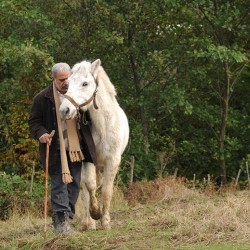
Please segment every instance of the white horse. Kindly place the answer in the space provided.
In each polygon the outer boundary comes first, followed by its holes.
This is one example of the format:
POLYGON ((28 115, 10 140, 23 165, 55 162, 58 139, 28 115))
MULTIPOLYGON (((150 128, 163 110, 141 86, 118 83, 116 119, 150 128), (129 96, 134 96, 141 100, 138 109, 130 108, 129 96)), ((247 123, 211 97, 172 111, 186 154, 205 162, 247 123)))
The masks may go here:
POLYGON ((77 109, 80 105, 83 111, 89 111, 92 125, 91 130, 96 148, 97 158, 97 165, 90 163, 84 163, 82 171, 83 204, 84 208, 82 221, 84 229, 96 229, 96 225, 94 220, 101 218, 101 222, 103 229, 110 229, 110 215, 109 211, 113 190, 113 183, 118 170, 119 165, 121 161, 121 156, 127 146, 129 135, 129 127, 127 118, 124 112, 119 105, 116 99, 116 92, 114 87, 106 73, 101 65, 100 58, 92 63, 85 61, 75 64, 72 70, 72 74, 69 79, 69 87, 66 95, 70 98, 63 101, 60 107, 60 112, 63 118, 67 119, 71 119, 75 117, 77 113, 77 109), (96 196, 96 190, 99 183, 101 186, 101 206, 99 206, 96 196), (72 98, 73 103, 68 99, 72 98))

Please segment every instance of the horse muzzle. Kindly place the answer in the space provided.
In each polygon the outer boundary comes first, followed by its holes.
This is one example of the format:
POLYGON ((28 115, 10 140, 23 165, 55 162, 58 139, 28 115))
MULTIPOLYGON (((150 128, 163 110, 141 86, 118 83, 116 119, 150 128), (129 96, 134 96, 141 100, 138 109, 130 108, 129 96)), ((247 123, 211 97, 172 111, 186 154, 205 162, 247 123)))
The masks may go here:
POLYGON ((60 114, 63 119, 70 119, 66 117, 69 116, 70 110, 70 108, 68 107, 63 107, 65 108, 60 108, 59 110, 60 114))

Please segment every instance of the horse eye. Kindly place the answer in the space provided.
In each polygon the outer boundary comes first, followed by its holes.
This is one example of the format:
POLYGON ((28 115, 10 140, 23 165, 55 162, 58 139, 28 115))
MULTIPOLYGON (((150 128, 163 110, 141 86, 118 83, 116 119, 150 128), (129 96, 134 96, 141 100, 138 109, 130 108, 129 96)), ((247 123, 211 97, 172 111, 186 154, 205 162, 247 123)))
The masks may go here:
POLYGON ((84 82, 83 81, 82 86, 87 86, 88 84, 88 82, 84 82))

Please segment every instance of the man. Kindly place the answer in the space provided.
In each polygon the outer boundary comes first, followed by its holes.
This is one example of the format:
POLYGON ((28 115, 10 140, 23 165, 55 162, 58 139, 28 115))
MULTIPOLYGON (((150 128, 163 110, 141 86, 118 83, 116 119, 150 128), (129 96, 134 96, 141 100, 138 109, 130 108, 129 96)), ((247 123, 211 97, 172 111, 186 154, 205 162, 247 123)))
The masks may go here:
POLYGON ((59 109, 60 103, 63 99, 63 95, 67 92, 68 86, 68 79, 71 74, 71 70, 68 64, 64 63, 57 63, 52 68, 52 73, 53 83, 35 96, 33 102, 28 123, 30 131, 33 137, 39 140, 39 148, 41 161, 44 169, 46 164, 46 145, 48 142, 50 146, 49 161, 49 172, 51 180, 51 204, 53 212, 52 218, 55 234, 68 234, 73 232, 68 221, 69 218, 73 219, 75 211, 75 206, 80 190, 80 184, 82 161, 84 157, 81 151, 81 140, 79 140, 79 134, 76 128, 75 120, 70 120, 71 123, 61 120, 58 109, 59 109), (73 150, 77 150, 77 157, 71 157, 70 152, 72 152, 71 145, 75 146, 73 150), (52 130, 56 130, 53 138, 49 137, 52 130), (69 178, 66 182, 63 177, 69 173, 69 178), (72 142, 72 138, 78 138, 72 142), (73 136, 68 134, 73 132, 73 136), (65 173, 65 167, 67 171, 65 173))

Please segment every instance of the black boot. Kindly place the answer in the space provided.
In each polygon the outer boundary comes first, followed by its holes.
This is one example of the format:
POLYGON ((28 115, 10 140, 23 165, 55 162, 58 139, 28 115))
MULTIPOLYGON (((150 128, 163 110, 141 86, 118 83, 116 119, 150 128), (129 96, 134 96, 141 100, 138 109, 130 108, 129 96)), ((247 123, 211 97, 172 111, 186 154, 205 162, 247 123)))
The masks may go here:
POLYGON ((61 234, 70 234, 75 232, 71 229, 71 228, 68 221, 69 220, 68 213, 66 212, 60 212, 58 211, 53 213, 52 218, 54 228, 54 232, 56 235, 61 234))

